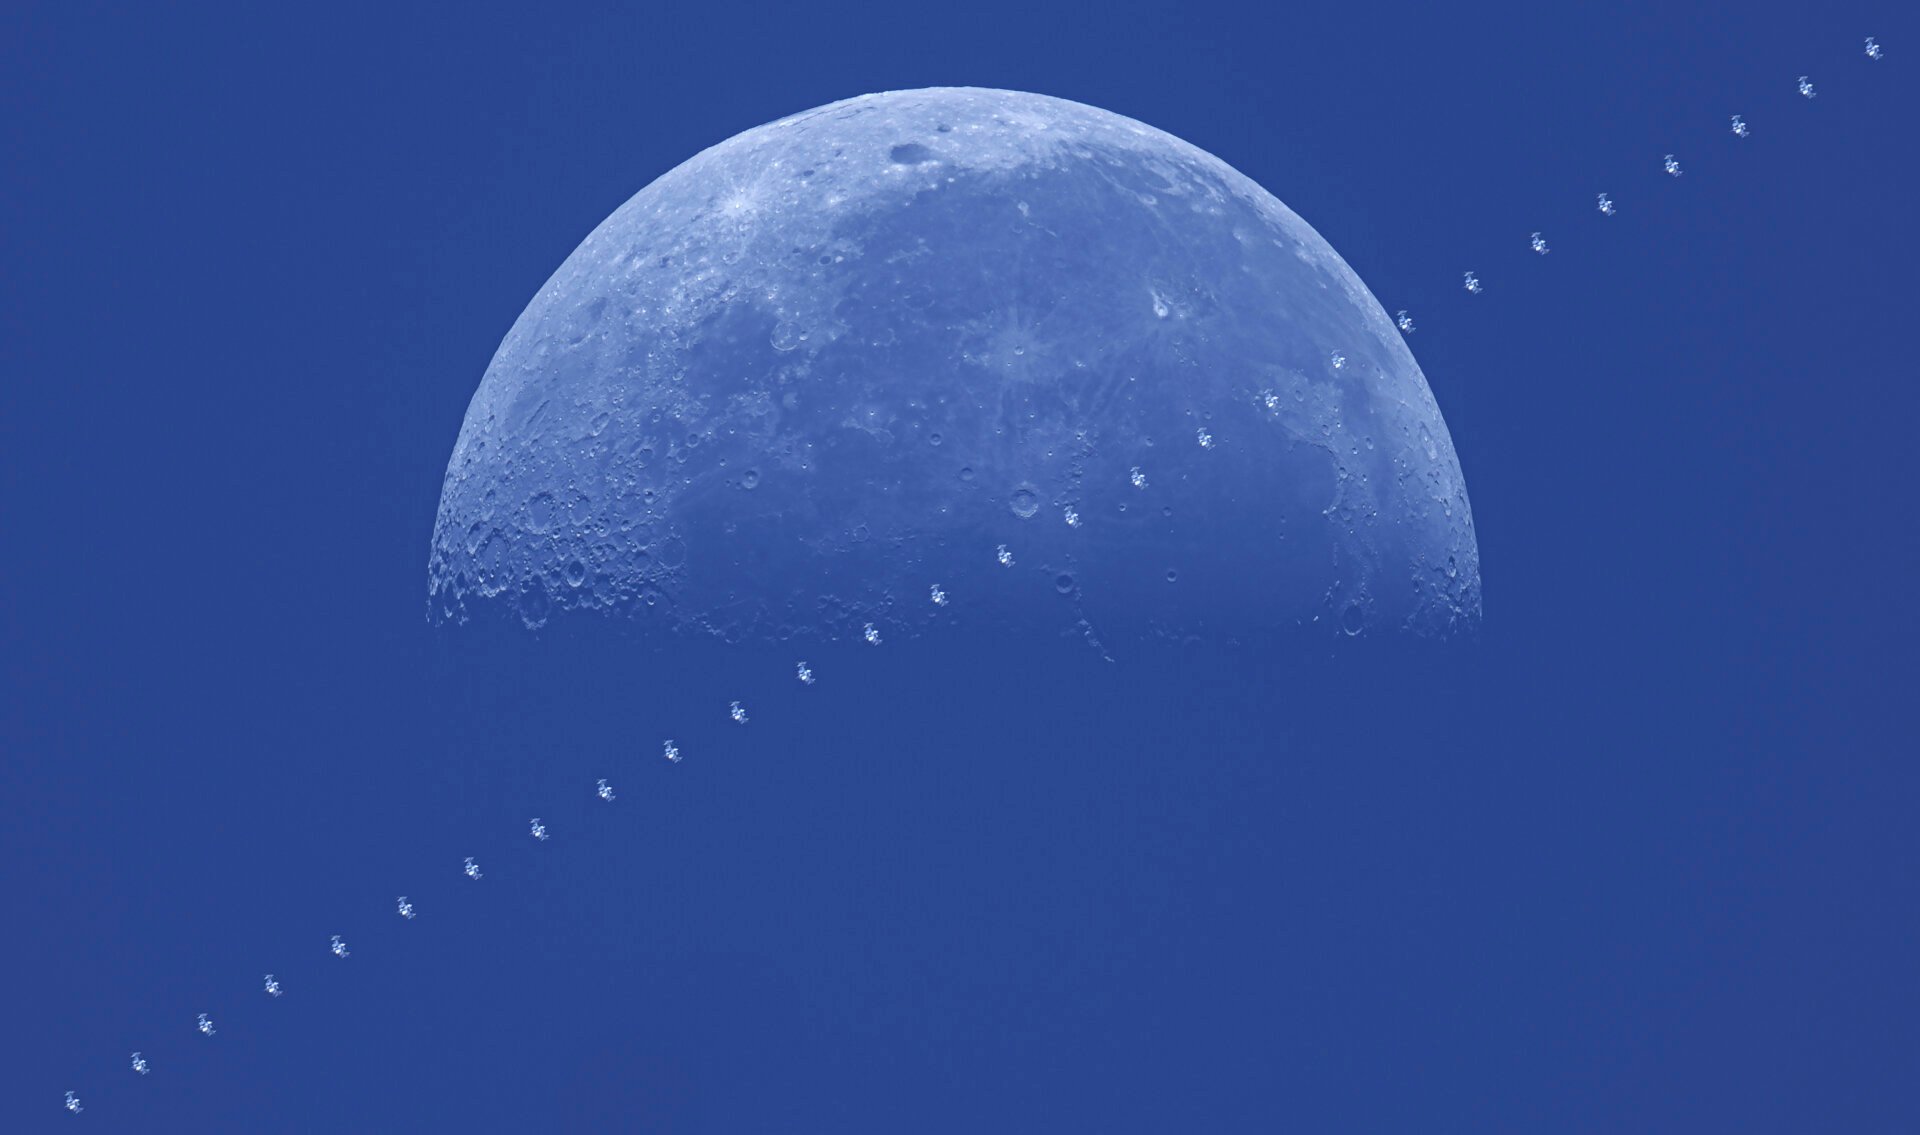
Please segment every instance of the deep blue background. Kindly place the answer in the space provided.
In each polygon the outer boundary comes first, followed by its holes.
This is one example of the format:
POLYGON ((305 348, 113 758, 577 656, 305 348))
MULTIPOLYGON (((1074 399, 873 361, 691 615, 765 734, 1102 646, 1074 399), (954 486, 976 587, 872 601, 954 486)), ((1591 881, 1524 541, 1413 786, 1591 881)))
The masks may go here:
POLYGON ((128 11, 13 2, 0 15, 0 615, 7 678, 0 722, 0 1131, 618 1130, 1907 1131, 1920 1124, 1920 845, 1915 754, 1915 190, 1920 24, 1909 5, 1446 5, 1051 5, 522 8, 128 11), (865 91, 947 83, 1040 90, 1141 118, 1217 154, 1285 199, 1420 329, 1412 342, 1459 446, 1481 538, 1488 618, 1479 642, 1438 650, 1377 641, 1100 663, 1083 649, 950 640, 817 652, 818 687, 793 684, 788 653, 646 647, 590 627, 501 636, 433 631, 423 621, 426 544, 448 451, 490 353, 546 275, 618 203, 697 150, 765 120, 865 91), (732 697, 754 708, 746 731, 723 721, 732 697))

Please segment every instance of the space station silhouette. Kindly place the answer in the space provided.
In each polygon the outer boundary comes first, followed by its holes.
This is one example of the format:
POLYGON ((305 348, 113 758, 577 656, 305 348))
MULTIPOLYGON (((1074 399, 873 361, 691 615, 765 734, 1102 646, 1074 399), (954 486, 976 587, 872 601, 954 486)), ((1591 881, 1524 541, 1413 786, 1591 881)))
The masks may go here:
MULTIPOLYGON (((518 841, 525 855, 543 854, 538 848, 555 837, 537 816, 528 823, 531 839, 518 841)), ((750 719, 739 699, 715 698, 714 716, 744 726, 750 719)), ((937 579, 924 583, 931 606, 944 610, 951 604, 964 604, 964 596, 951 596, 937 579)), ((807 660, 784 663, 799 684, 812 688, 817 678, 817 667, 807 660)), ((857 636, 869 646, 883 649, 887 640, 880 625, 867 621, 857 636)), ((1016 564, 1016 548, 1001 544, 981 551, 1005 568, 1016 564)), ((670 766, 677 766, 687 757, 675 740, 666 739, 658 751, 670 766)), ((212 1012, 201 1012, 192 1019, 192 1029, 206 1038, 217 1035, 212 1012)), ((616 799, 609 779, 599 778, 583 789, 604 802, 616 799)), ((1594 195, 1594 209, 1607 219, 1616 216, 1616 201, 1610 192, 1594 195)), ((57 1105, 73 1115, 85 1111, 78 1090, 65 1090, 57 1105)), ((1128 482, 1133 490, 1150 491, 1148 474, 1137 464, 1130 468, 1128 482)), ((147 1077, 154 1069, 142 1052, 153 1049, 132 1052, 130 1071, 147 1077)), ((285 990, 273 973, 267 973, 260 988, 271 998, 279 999, 285 990)), ((480 880, 484 877, 474 856, 461 860, 460 871, 467 880, 480 880)), ((1399 310, 1392 319, 1404 335, 1412 335, 1416 325, 1406 309, 1399 310)), ((1884 59, 1883 47, 1872 37, 1866 37, 1863 55, 1874 63, 1884 59)), ((350 957, 344 936, 332 935, 327 950, 336 958, 350 957)), ((402 894, 395 908, 402 919, 412 923, 417 913, 413 903, 402 894)), ((1480 277, 1470 270, 1464 274, 1464 290, 1475 297, 1482 293, 1480 277)), ((1661 168, 1670 179, 1683 173, 1674 153, 1666 153, 1661 168)), ((1796 79, 1797 94, 1806 100, 1815 98, 1814 86, 1805 74, 1796 79)), ((1750 135, 1744 117, 1732 114, 1730 133, 1743 140, 1750 135)), ((1215 436, 1204 426, 1195 433, 1195 443, 1204 450, 1216 445, 1215 436)), ((1549 250, 1540 232, 1534 232, 1529 240, 1533 252, 1543 255, 1549 250)), ((1063 520, 1069 528, 1081 525, 1080 513, 1068 507, 1063 520)), ((1348 360, 1341 351, 1330 354, 1330 368, 1339 371, 1348 360)), ((253 978, 235 978, 236 992, 253 978)), ((370 904, 395 901, 384 897, 369 900, 370 904)))

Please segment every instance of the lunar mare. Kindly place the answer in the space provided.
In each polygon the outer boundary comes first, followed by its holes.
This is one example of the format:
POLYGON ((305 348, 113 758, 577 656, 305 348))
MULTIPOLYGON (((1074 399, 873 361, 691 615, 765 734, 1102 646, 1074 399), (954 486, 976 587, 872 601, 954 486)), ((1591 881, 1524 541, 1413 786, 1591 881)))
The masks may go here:
POLYGON ((1478 550, 1459 460, 1428 384, 1387 313, 1323 238, 1272 195, 1216 158, 1162 131, 1085 105, 1033 94, 953 87, 864 95, 745 131, 665 173, 606 218, 542 287, 500 345, 469 407, 447 470, 429 561, 430 618, 456 621, 499 610, 535 626, 562 611, 596 611, 729 638, 859 638, 869 624, 910 634, 939 619, 1081 631, 1115 642, 1143 636, 1230 637, 1288 628, 1457 630, 1479 620, 1478 550))

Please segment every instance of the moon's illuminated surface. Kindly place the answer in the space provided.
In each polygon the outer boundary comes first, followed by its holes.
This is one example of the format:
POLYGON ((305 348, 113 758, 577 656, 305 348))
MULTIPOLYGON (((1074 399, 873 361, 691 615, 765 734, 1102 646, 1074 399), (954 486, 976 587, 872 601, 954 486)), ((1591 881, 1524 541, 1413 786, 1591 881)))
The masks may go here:
POLYGON ((1160 130, 1081 104, 1030 94, 959 87, 876 94, 832 104, 741 133, 672 169, 613 212, 548 280, 503 341, 470 405, 446 474, 429 567, 432 617, 455 620, 497 609, 536 625, 563 609, 595 610, 733 638, 911 633, 937 619, 1081 629, 1110 643, 1152 635, 1229 636, 1290 628, 1454 630, 1480 617, 1479 561, 1467 494, 1449 433, 1423 375, 1385 311, 1325 240, 1276 198, 1216 158, 1160 130))

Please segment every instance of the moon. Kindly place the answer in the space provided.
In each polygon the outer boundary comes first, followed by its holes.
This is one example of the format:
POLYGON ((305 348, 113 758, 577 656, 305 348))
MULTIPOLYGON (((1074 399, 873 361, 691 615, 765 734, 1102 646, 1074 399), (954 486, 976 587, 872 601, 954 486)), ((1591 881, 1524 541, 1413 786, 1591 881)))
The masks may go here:
POLYGON ((1460 464, 1434 396, 1393 320, 1326 240, 1271 194, 1212 155, 1144 123, 1056 97, 989 89, 943 88, 864 95, 771 122, 700 152, 640 191, 597 227, 542 287, 501 343, 469 407, 447 470, 429 557, 429 618, 454 622, 500 612, 535 627, 563 613, 592 612, 730 640, 920 634, 942 621, 1084 634, 1103 644, 1277 633, 1455 632, 1478 623, 1481 607, 1477 541, 1460 464))

